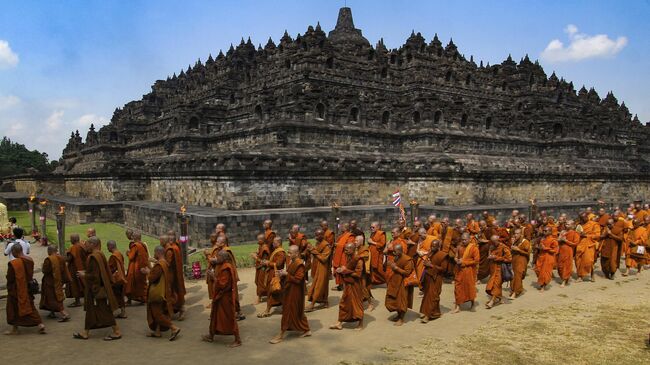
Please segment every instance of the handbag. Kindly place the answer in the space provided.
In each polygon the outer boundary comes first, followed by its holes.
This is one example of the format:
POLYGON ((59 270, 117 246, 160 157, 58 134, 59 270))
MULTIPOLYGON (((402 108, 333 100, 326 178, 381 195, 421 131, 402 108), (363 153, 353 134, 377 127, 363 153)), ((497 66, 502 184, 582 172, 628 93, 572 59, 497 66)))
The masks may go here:
POLYGON ((165 301, 165 284, 166 286, 165 280, 163 276, 161 276, 157 283, 149 285, 148 300, 151 303, 159 303, 165 301))
POLYGON ((277 294, 281 292, 282 291, 282 287, 280 278, 278 275, 274 275, 271 280, 270 283, 270 290, 271 294, 277 294))
POLYGON ((508 282, 512 280, 514 276, 511 263, 502 263, 501 266, 501 273, 502 281, 504 282, 508 282))
POLYGON ((37 280, 33 279, 32 280, 28 282, 28 293, 33 296, 40 293, 40 288, 38 283, 37 280))

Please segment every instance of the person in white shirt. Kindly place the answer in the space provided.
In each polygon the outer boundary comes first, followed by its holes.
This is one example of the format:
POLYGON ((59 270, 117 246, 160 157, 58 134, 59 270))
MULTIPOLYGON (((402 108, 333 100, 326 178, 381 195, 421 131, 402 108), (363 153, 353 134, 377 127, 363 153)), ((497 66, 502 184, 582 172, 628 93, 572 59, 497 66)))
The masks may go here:
POLYGON ((9 256, 9 260, 13 260, 15 258, 12 254, 12 248, 15 244, 19 244, 22 246, 24 255, 29 255, 30 251, 30 244, 23 239, 24 235, 24 231, 21 227, 17 227, 13 229, 13 233, 15 238, 14 241, 7 243, 6 248, 4 252, 5 256, 9 256))

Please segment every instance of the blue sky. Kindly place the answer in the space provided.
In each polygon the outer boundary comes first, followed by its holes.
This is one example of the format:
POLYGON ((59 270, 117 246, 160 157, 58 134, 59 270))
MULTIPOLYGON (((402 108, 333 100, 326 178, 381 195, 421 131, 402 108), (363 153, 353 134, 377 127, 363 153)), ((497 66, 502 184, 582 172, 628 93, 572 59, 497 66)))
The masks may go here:
MULTIPOLYGON (((78 128, 84 137, 90 122, 100 125, 108 123, 114 109, 147 93, 155 80, 163 78, 213 54, 250 36, 255 44, 265 44, 270 35, 277 43, 286 28, 293 37, 318 21, 326 32, 334 28, 338 10, 346 1, 318 1, 296 0, 274 1, 58 1, 0 0, 0 133, 58 159, 71 131, 78 128)), ((595 87, 602 98, 610 90, 646 123, 650 119, 650 27, 647 20, 650 15, 650 0, 606 1, 406 1, 348 0, 346 4, 352 8, 355 24, 373 45, 382 37, 389 49, 401 46, 414 28, 429 41, 436 31, 444 45, 451 37, 464 55, 493 64, 502 62, 510 53, 516 61, 527 54, 533 59, 539 58, 548 75, 553 71, 580 86, 595 87)))

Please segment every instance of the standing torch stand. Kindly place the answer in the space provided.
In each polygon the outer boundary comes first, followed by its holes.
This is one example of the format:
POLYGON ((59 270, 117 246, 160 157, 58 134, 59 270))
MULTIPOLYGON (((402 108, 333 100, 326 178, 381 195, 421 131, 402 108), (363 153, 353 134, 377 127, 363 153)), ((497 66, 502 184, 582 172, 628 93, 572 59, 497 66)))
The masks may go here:
POLYGON ((416 220, 418 220, 419 214, 419 204, 417 201, 413 200, 410 203, 410 215, 411 227, 413 227, 416 220))
POLYGON ((58 243, 58 249, 60 254, 64 256, 65 250, 65 208, 62 204, 56 214, 57 235, 58 243))
POLYGON ((339 231, 340 215, 340 207, 335 201, 331 206, 332 221, 334 224, 334 241, 335 243, 338 236, 339 231))
POLYGON ((181 208, 181 212, 179 216, 180 232, 180 236, 179 240, 181 247, 181 252, 183 268, 183 272, 187 278, 193 278, 192 273, 189 269, 188 264, 188 246, 190 242, 189 239, 189 217, 186 213, 186 209, 184 205, 181 208))
POLYGON ((29 216, 31 228, 31 236, 32 236, 34 240, 40 240, 40 236, 38 233, 38 229, 36 223, 36 196, 33 194, 29 196, 28 205, 29 216))
POLYGON ((48 244, 48 240, 46 232, 46 221, 47 203, 49 203, 45 200, 43 200, 39 203, 40 209, 40 214, 39 218, 41 225, 41 237, 40 241, 42 246, 47 246, 48 244))

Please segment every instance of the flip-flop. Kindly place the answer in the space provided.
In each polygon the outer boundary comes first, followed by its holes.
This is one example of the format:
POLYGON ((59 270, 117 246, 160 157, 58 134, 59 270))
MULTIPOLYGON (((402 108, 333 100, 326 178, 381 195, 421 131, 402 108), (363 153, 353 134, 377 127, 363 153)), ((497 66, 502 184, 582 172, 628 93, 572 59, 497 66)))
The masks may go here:
POLYGON ((58 322, 63 323, 63 322, 67 322, 72 318, 69 316, 65 316, 67 317, 63 317, 59 319, 58 318, 58 322))
POLYGON ((87 340, 89 339, 89 337, 85 337, 80 334, 81 333, 75 332, 77 333, 73 333, 73 337, 74 339, 87 340))
POLYGON ((177 337, 181 330, 180 328, 178 329, 174 332, 172 332, 171 337, 170 335, 169 341, 174 341, 177 337))
POLYGON ((121 339, 122 338, 121 334, 120 336, 113 336, 112 334, 103 338, 104 341, 112 341, 121 339))

